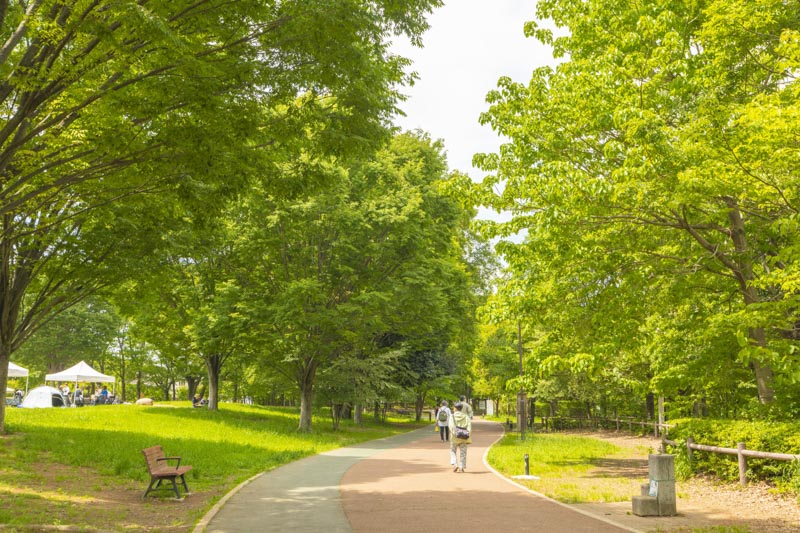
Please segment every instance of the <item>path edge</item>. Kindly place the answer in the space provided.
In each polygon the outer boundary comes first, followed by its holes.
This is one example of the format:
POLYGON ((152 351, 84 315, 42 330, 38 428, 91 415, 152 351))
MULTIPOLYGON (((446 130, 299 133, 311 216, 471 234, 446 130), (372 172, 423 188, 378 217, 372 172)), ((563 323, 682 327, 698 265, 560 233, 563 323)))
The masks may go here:
POLYGON ((488 463, 488 454, 491 448, 506 435, 505 426, 498 422, 503 431, 499 437, 487 447, 482 457, 482 461, 485 467, 495 475, 510 484, 531 494, 549 501, 567 509, 609 524, 632 533, 643 533, 642 530, 632 528, 616 522, 612 520, 558 501, 510 479, 499 472, 488 463))
POLYGON ((267 471, 263 471, 242 482, 227 493, 208 511, 203 516, 195 525, 191 533, 203 533, 205 529, 228 500, 244 487, 258 478, 267 473, 267 471))

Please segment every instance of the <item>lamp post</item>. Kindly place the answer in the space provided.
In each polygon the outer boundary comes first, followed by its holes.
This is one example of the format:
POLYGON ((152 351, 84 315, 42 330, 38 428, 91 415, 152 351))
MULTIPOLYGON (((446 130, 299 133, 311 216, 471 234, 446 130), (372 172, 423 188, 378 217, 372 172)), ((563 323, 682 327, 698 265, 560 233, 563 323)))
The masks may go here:
POLYGON ((522 387, 523 379, 523 349, 521 331, 521 321, 518 320, 518 345, 519 365, 520 389, 517 395, 517 421, 520 433, 520 439, 525 440, 526 434, 527 418, 526 414, 527 408, 527 397, 522 387))

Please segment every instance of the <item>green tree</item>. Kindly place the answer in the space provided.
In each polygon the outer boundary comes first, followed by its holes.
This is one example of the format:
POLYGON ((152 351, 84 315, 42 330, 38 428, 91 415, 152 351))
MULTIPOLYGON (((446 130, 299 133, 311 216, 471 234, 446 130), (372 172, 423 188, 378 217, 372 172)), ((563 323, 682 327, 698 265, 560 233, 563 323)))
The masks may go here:
MULTIPOLYGON (((336 113, 326 113, 310 99, 307 109, 323 117, 328 127, 318 134, 333 151, 354 144, 370 145, 380 138, 397 101, 397 87, 410 78, 403 70, 407 62, 388 53, 388 35, 403 32, 416 41, 425 27, 424 16, 438 0, 375 1, 222 1, 156 0, 144 3, 131 0, 34 0, 0 3, 0 102, 4 110, 0 131, 0 385, 5 386, 8 359, 43 321, 103 286, 125 278, 125 262, 166 244, 158 240, 161 227, 182 221, 182 214, 171 209, 178 199, 192 208, 196 217, 212 208, 215 200, 239 187, 253 153, 282 136, 281 126, 263 122, 262 108, 293 100, 300 92, 337 100, 336 113)), ((4 405, 0 405, 0 433, 4 430, 4 405)))
POLYGON ((298 384, 301 403, 300 429, 310 430, 316 374, 346 354, 368 353, 378 337, 391 330, 402 336, 435 336, 461 310, 454 280, 467 278, 452 259, 461 253, 454 239, 466 214, 457 204, 440 190, 446 178, 446 167, 440 146, 423 136, 408 134, 398 136, 374 158, 344 168, 333 161, 296 156, 284 167, 284 175, 308 182, 310 178, 326 185, 301 189, 295 197, 276 197, 261 189, 255 189, 241 205, 242 211, 233 215, 239 232, 239 256, 248 258, 241 283, 248 295, 246 315, 254 318, 249 330, 257 333, 256 341, 276 369, 298 384))
MULTIPOLYGON (((495 173, 483 183, 484 200, 513 212, 514 220, 498 231, 510 233, 527 228, 526 243, 503 245, 507 262, 529 310, 540 309, 542 314, 528 314, 561 343, 557 357, 596 368, 613 366, 617 353, 626 353, 633 366, 650 365, 660 372, 703 349, 716 362, 708 369, 734 357, 742 368, 751 368, 758 400, 765 405, 788 395, 799 368, 790 354, 796 349, 796 259, 788 259, 797 246, 798 175, 787 162, 798 154, 789 131, 797 128, 797 91, 796 87, 798 11, 782 1, 713 0, 698 2, 588 3, 555 0, 539 2, 538 14, 568 31, 559 37, 529 22, 527 32, 552 45, 556 56, 565 59, 556 69, 536 69, 528 86, 504 78, 490 95, 491 109, 481 118, 510 140, 500 154, 477 157, 484 169, 495 173), (699 344, 669 351, 649 349, 663 333, 661 322, 649 319, 685 305, 693 312, 672 315, 681 331, 699 344), (504 185, 501 195, 491 194, 493 185, 504 185), (741 341, 734 351, 724 338, 741 341)), ((666 382, 645 383, 646 391, 666 382)), ((652 370, 637 378, 646 381, 652 370)))
POLYGON ((122 323, 121 319, 110 304, 98 296, 86 299, 55 316, 41 326, 16 353, 16 357, 43 379, 45 374, 58 372, 83 360, 91 365, 103 360, 114 340, 115 335, 122 323))

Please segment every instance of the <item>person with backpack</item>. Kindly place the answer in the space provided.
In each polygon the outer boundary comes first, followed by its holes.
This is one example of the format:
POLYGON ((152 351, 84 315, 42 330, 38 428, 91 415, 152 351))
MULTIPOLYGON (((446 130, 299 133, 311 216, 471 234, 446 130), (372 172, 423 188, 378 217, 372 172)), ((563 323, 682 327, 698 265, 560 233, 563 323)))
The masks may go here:
POLYGON ((454 404, 455 410, 450 418, 449 429, 452 435, 451 444, 451 462, 454 472, 464 472, 466 468, 467 449, 468 445, 472 443, 471 438, 471 419, 464 411, 464 403, 459 401, 454 404), (456 452, 457 448, 459 457, 456 459, 456 452))
POLYGON ((449 442, 450 438, 449 423, 451 416, 452 416, 446 400, 442 400, 437 416, 437 423, 439 430, 440 437, 443 442, 449 442))

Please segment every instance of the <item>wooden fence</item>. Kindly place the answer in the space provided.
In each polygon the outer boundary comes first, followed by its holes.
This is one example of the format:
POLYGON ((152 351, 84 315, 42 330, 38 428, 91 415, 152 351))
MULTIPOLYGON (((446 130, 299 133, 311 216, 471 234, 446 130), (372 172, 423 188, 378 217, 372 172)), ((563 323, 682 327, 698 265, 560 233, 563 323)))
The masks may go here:
POLYGON ((543 429, 547 432, 574 428, 581 429, 597 429, 601 428, 608 429, 615 429, 619 431, 626 426, 631 433, 634 432, 634 426, 638 427, 641 433, 649 432, 652 429, 654 436, 657 437, 662 433, 667 434, 669 429, 673 425, 667 424, 660 424, 656 421, 646 421, 638 420, 632 417, 617 417, 613 418, 605 417, 589 418, 583 417, 559 417, 541 417, 543 429))
MULTIPOLYGON (((735 455, 738 457, 739 479, 741 485, 744 486, 747 482, 747 457, 751 457, 776 460, 789 461, 800 460, 800 455, 777 453, 749 450, 745 449, 745 443, 741 442, 737 443, 737 448, 729 448, 699 444, 695 443, 692 437, 688 437, 686 441, 687 453, 688 460, 692 462, 692 454, 694 450, 731 455, 735 455)), ((662 441, 662 448, 666 445, 677 447, 680 443, 663 438, 662 441)))

